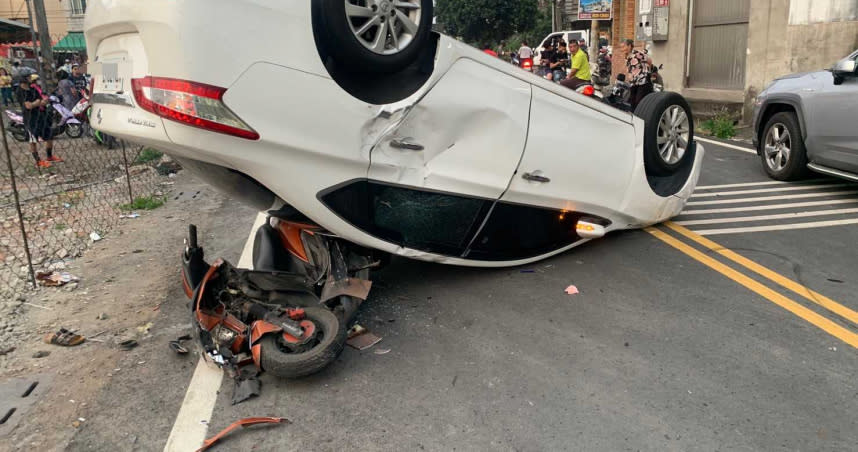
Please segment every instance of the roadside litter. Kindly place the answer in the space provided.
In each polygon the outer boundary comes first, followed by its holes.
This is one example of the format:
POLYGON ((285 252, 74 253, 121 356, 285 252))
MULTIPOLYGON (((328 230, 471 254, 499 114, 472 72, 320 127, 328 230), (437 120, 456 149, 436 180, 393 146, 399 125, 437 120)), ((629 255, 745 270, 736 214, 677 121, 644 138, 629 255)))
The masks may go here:
POLYGON ((36 279, 43 285, 49 287, 59 287, 69 283, 79 281, 79 278, 67 272, 55 272, 37 272, 36 279))
POLYGON ((55 333, 45 336, 44 343, 61 346, 76 346, 81 344, 85 341, 85 337, 63 328, 55 333))
POLYGON ((202 452, 210 448, 220 440, 238 427, 247 427, 260 424, 291 424, 292 422, 286 418, 272 417, 255 417, 242 419, 233 423, 213 437, 204 441, 203 446, 195 452, 202 452))
POLYGON ((129 213, 131 214, 126 214, 120 215, 120 219, 135 219, 140 217, 141 215, 137 213, 129 213))
POLYGON ((123 341, 118 344, 120 349, 124 351, 128 351, 134 348, 138 345, 137 341, 133 339, 130 339, 123 341))
POLYGON ((380 342, 382 338, 374 334, 360 325, 356 324, 349 330, 348 338, 346 344, 358 350, 362 351, 371 347, 380 342))
POLYGON ((232 406, 259 395, 261 391, 261 382, 259 379, 260 371, 254 367, 250 366, 243 366, 236 374, 234 381, 234 388, 232 400, 232 406))
POLYGON ((570 285, 565 289, 565 293, 569 295, 573 295, 578 294, 580 293, 578 289, 575 285, 570 285))
POLYGON ((90 236, 89 236, 92 242, 96 242, 102 240, 102 237, 96 232, 91 232, 90 236))
POLYGON ((185 355, 189 353, 188 348, 181 343, 192 338, 188 335, 184 335, 174 340, 169 342, 169 347, 179 355, 185 355))

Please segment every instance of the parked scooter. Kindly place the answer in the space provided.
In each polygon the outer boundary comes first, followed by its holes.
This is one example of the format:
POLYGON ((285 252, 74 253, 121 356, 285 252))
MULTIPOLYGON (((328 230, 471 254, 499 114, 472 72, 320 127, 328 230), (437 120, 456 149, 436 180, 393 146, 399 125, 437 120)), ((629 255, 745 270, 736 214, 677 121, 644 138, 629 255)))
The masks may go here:
MULTIPOLYGON (((52 124, 52 135, 56 137, 64 133, 71 138, 79 138, 83 133, 82 123, 75 116, 72 112, 64 107, 57 96, 51 95, 49 99, 53 111, 51 116, 52 124)), ((21 111, 13 110, 6 110, 5 112, 9 120, 8 128, 10 133, 15 140, 21 142, 25 142, 29 141, 29 133, 25 127, 23 115, 21 111)))
POLYGON ((29 134, 25 128, 21 111, 11 110, 4 110, 9 120, 7 129, 15 140, 21 142, 27 142, 29 139, 29 134))
POLYGON ((82 126, 83 132, 89 132, 91 128, 90 125, 88 111, 90 107, 90 95, 84 90, 80 90, 81 99, 73 108, 71 112, 77 120, 81 122, 82 126))
POLYGON ((50 103, 58 115, 54 115, 55 119, 54 131, 53 136, 57 136, 64 133, 71 138, 80 138, 83 134, 83 129, 81 121, 75 117, 75 114, 64 106, 60 100, 56 95, 51 95, 49 98, 50 103))
POLYGON ((599 55, 597 61, 597 70, 594 72, 593 79, 594 84, 599 87, 604 87, 610 85, 610 81, 612 73, 612 58, 605 47, 599 50, 599 55))

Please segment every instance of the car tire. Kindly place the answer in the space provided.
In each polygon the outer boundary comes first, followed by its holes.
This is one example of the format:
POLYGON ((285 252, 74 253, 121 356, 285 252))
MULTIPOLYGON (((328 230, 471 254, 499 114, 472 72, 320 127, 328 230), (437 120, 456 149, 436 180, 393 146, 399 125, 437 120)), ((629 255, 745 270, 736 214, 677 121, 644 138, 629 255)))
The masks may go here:
POLYGON ((378 73, 384 74, 397 72, 414 62, 427 42, 431 31, 433 12, 433 0, 409 0, 416 8, 406 8, 395 6, 393 1, 383 3, 387 14, 382 14, 380 7, 373 6, 375 10, 364 7, 365 0, 315 0, 320 2, 321 10, 321 38, 325 40, 327 49, 339 67, 351 72, 378 73), (399 49, 387 48, 392 42, 392 38, 378 50, 369 49, 375 36, 391 22, 390 18, 396 18, 393 22, 397 29, 394 33, 401 39, 408 39, 399 49), (346 4, 365 9, 373 15, 367 18, 346 14, 346 4), (413 32, 400 34, 396 31, 403 31, 403 16, 408 17, 415 28, 413 32), (376 21, 361 34, 357 34, 370 21, 376 21))
POLYGON ((790 181, 799 180, 808 176, 807 166, 808 162, 806 148, 802 138, 800 127, 795 113, 789 112, 781 112, 772 116, 766 123, 760 142, 760 155, 764 170, 773 179, 781 181, 790 181))
POLYGON ((647 174, 654 176, 670 176, 677 172, 692 155, 691 148, 694 138, 694 129, 693 118, 689 104, 682 96, 674 92, 658 92, 647 95, 635 109, 635 115, 644 120, 644 161, 647 174))
POLYGON ((281 334, 269 334, 261 338, 260 364, 263 370, 281 378, 297 378, 313 374, 319 371, 335 360, 343 350, 347 334, 347 328, 333 312, 324 307, 304 307, 306 319, 313 321, 322 336, 310 349, 294 352, 285 346, 281 334))

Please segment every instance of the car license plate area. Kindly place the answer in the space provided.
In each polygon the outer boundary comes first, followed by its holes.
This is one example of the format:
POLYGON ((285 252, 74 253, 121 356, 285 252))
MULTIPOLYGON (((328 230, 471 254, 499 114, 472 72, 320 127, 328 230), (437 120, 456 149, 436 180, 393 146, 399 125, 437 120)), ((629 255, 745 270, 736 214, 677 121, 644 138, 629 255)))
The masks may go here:
POLYGON ((94 89, 96 93, 122 93, 129 90, 130 86, 128 75, 130 72, 130 62, 124 59, 117 61, 107 61, 97 64, 93 74, 95 78, 95 84, 94 89))

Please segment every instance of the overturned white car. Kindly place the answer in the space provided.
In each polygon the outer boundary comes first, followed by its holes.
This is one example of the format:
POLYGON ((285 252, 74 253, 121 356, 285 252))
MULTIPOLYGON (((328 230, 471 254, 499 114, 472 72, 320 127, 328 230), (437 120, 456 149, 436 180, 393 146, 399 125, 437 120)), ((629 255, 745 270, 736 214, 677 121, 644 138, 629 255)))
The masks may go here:
POLYGON ((93 59, 95 127, 110 134, 162 149, 207 180, 265 209, 284 202, 315 224, 344 240, 393 254, 443 263, 486 267, 516 265, 548 257, 609 231, 650 225, 677 215, 697 182, 703 151, 694 141, 689 107, 677 93, 651 94, 633 116, 529 74, 451 38, 431 32, 432 0, 99 0, 91 3, 86 20, 86 39, 93 59))

